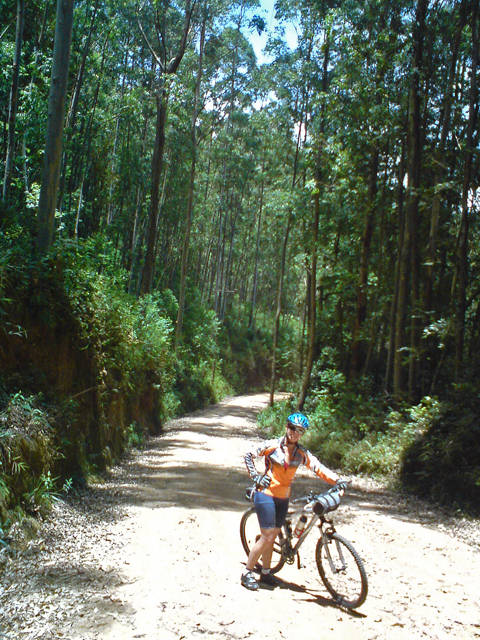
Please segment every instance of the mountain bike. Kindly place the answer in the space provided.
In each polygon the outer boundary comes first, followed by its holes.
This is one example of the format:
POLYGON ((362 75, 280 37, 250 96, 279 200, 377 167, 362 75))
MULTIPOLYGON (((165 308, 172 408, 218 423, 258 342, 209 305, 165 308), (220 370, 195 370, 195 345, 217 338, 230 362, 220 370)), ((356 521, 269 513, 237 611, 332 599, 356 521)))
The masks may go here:
MULTIPOLYGON (((351 609, 361 606, 365 601, 368 590, 367 576, 362 560, 350 541, 338 534, 331 519, 327 519, 326 515, 338 508, 343 494, 336 486, 323 493, 318 495, 312 491, 307 495, 291 500, 286 520, 274 544, 272 557, 271 572, 276 574, 286 564, 293 564, 297 558, 297 566, 301 569, 299 550, 316 524, 320 533, 315 550, 315 560, 320 577, 336 604, 351 609), (296 526, 293 527, 293 517, 296 517, 296 526), (303 508, 297 509, 300 504, 304 504, 303 508)), ((240 524, 240 534, 243 547, 247 555, 260 536, 259 526, 254 507, 250 507, 243 515, 240 524)), ((246 498, 252 501, 255 487, 247 487, 246 498)), ((260 571, 261 565, 257 564, 256 569, 260 571)))

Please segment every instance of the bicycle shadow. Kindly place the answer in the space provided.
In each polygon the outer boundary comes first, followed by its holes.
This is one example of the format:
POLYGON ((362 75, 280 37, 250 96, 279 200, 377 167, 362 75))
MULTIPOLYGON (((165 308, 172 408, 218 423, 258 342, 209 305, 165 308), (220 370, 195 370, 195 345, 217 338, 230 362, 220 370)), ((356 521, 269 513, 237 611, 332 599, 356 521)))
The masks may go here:
POLYGON ((352 617, 361 619, 367 617, 367 615, 344 606, 331 598, 327 598, 318 594, 313 590, 303 585, 299 585, 293 582, 290 582, 276 576, 278 583, 274 586, 260 584, 260 588, 271 591, 275 589, 284 589, 298 593, 307 595, 312 597, 306 599, 306 602, 311 602, 323 607, 328 607, 337 609, 352 616, 352 617))

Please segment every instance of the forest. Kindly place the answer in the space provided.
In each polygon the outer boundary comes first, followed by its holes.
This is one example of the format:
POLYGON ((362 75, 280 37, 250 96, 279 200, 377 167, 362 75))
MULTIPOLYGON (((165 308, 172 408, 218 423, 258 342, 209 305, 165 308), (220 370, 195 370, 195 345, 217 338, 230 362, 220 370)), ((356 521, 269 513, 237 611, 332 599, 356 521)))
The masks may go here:
POLYGON ((0 0, 0 539, 15 519, 42 513, 57 495, 101 473, 149 434, 160 433, 166 419, 209 404, 229 394, 262 390, 270 392, 271 406, 258 418, 266 434, 281 433, 287 412, 301 408, 313 423, 305 444, 329 464, 347 472, 389 477, 396 487, 473 514, 480 511, 480 348, 479 3, 471 0, 276 0, 271 15, 258 0, 0 0), (273 404, 275 391, 289 392, 290 400, 273 404), (265 43, 261 60, 252 46, 255 38, 265 43))

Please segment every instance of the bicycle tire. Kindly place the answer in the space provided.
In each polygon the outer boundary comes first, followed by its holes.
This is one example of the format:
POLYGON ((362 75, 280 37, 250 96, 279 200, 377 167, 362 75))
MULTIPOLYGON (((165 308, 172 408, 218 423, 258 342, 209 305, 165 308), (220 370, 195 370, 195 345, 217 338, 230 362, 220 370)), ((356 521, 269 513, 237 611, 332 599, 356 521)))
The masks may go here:
MULTIPOLYGON (((258 539, 260 535, 260 531, 256 514, 255 509, 252 507, 243 514, 240 523, 240 535, 243 547, 247 556, 249 555, 251 548, 258 539)), ((282 554, 281 545, 278 537, 276 538, 273 549, 271 565, 271 573, 278 573, 285 563, 285 560, 282 554)), ((258 571, 261 571, 262 565, 259 561, 254 568, 258 571)))
POLYGON ((325 544, 325 538, 321 537, 317 542, 315 554, 318 571, 325 586, 337 603, 351 610, 362 605, 367 597, 368 589, 368 583, 365 569, 362 561, 351 543, 336 533, 326 533, 327 544, 325 544), (330 563, 334 563, 334 569, 330 563))

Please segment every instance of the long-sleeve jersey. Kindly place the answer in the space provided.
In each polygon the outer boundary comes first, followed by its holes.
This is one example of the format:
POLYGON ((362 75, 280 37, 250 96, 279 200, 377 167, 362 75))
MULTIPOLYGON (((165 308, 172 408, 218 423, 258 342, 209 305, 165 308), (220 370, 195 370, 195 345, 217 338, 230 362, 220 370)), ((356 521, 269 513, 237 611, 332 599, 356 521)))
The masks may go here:
POLYGON ((262 443, 253 451, 248 452, 244 458, 249 475, 253 478, 258 472, 255 467, 254 458, 265 456, 266 473, 271 477, 270 487, 263 490, 265 494, 280 498, 288 498, 291 491, 290 487, 298 467, 303 464, 316 475, 328 483, 333 485, 338 479, 338 475, 326 467, 309 451, 301 445, 296 445, 289 462, 287 458, 287 441, 285 436, 271 440, 262 443))

